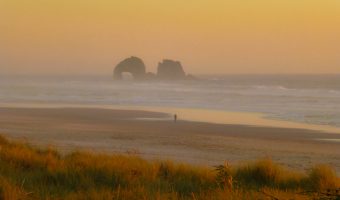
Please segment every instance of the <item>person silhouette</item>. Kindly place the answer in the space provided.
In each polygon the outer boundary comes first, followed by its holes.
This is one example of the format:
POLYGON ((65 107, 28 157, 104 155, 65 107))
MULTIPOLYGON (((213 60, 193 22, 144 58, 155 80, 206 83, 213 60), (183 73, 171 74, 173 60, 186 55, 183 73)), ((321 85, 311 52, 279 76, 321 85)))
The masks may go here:
POLYGON ((177 120, 177 114, 174 114, 174 121, 176 124, 177 120))

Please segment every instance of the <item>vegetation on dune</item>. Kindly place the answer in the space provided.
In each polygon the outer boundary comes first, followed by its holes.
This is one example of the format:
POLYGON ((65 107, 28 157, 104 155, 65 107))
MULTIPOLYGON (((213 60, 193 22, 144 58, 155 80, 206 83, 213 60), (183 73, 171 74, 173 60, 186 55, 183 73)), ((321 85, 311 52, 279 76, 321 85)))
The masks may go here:
POLYGON ((325 195, 331 198, 337 198, 336 191, 339 186, 339 179, 332 167, 321 165, 315 167, 305 174, 289 171, 267 159, 261 160, 235 167, 226 164, 211 168, 198 167, 182 164, 175 164, 169 161, 146 161, 137 156, 133 156, 94 154, 86 152, 76 152, 63 156, 53 149, 37 149, 25 144, 10 142, 0 136, 0 200, 31 199, 119 199, 217 199, 303 199, 320 198, 325 195))

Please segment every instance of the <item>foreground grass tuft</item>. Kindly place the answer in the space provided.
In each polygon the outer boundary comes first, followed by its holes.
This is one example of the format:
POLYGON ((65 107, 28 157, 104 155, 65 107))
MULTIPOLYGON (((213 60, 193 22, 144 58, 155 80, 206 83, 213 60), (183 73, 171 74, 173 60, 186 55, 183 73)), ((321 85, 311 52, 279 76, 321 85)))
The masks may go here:
POLYGON ((250 184, 261 186, 267 185, 270 186, 276 186, 281 180, 281 178, 283 174, 283 170, 279 165, 274 163, 271 160, 267 159, 263 159, 265 160, 260 160, 253 163, 246 164, 246 165, 236 169, 236 176, 238 180, 242 181, 242 183, 252 185, 250 184))
POLYGON ((310 184, 310 188, 314 190, 317 190, 321 191, 329 189, 333 190, 338 188, 340 187, 339 183, 339 179, 336 174, 335 170, 329 166, 325 165, 317 165, 310 170, 309 176, 307 182, 308 183, 310 184))
POLYGON ((321 191, 339 188, 339 179, 333 169, 328 166, 315 166, 309 173, 303 174, 287 170, 269 159, 264 159, 239 166, 221 165, 214 168, 206 168, 174 163, 170 161, 147 161, 137 156, 132 156, 97 154, 86 152, 76 152, 63 156, 53 149, 37 149, 25 144, 11 142, 0 136, 0 200, 31 199, 69 199, 73 200, 78 199, 132 199, 198 199, 269 199, 273 197, 285 199, 309 199, 316 196, 321 191))

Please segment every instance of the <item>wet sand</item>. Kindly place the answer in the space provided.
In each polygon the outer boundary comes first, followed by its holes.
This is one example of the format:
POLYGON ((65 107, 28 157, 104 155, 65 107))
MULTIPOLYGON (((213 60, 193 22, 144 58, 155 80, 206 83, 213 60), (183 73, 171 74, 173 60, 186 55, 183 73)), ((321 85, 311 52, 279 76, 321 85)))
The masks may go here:
POLYGON ((278 162, 295 169, 307 169, 311 166, 320 163, 325 163, 334 166, 339 174, 340 170, 340 134, 314 130, 247 125, 221 124, 180 120, 175 124, 170 115, 165 113, 137 110, 130 110, 87 108, 8 108, 2 107, 0 111, 0 134, 15 140, 23 140, 37 146, 53 146, 64 152, 68 152, 79 149, 110 153, 126 153, 133 152, 149 159, 170 159, 176 161, 209 166, 222 163, 227 160, 232 163, 237 163, 265 157, 269 157, 278 162))

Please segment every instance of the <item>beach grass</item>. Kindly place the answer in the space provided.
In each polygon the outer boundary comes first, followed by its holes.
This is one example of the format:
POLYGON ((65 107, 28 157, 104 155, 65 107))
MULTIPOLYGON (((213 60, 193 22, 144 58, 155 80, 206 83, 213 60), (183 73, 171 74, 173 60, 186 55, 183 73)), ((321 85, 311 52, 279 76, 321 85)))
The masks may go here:
POLYGON ((332 167, 325 165, 317 165, 304 173, 287 169, 269 159, 262 159, 236 166, 232 166, 226 163, 218 166, 204 167, 175 163, 171 161, 147 161, 136 155, 114 155, 86 152, 75 152, 65 155, 52 148, 41 149, 22 143, 10 141, 0 135, 0 200, 31 199, 47 199, 51 200, 58 199, 132 199, 196 199, 302 199, 321 198, 323 194, 336 198, 336 191, 340 186, 339 178, 332 167))

